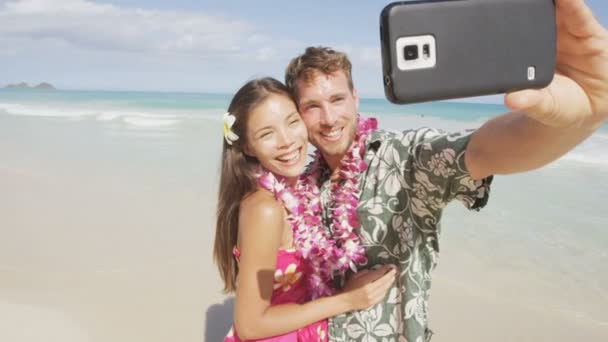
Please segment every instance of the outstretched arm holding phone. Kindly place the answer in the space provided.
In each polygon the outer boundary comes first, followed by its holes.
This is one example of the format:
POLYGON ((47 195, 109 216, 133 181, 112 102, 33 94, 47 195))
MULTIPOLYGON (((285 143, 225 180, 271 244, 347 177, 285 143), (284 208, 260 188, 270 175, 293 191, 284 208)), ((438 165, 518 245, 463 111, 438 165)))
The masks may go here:
POLYGON ((582 0, 556 0, 557 46, 556 76, 548 87, 540 90, 525 90, 507 94, 504 102, 513 112, 488 121, 472 135, 467 151, 466 164, 472 177, 478 179, 494 174, 506 174, 530 170, 546 164, 560 157, 589 136, 608 119, 608 32, 594 17, 591 11, 582 0))

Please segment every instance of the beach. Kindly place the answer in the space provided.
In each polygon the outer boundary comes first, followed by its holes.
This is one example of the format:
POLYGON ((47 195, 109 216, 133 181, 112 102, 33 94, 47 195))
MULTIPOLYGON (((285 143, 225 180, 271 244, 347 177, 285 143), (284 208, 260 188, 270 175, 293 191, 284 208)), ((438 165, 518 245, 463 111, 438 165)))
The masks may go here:
MULTIPOLYGON (((230 95, 81 92, 29 93, 0 91, 0 324, 0 341, 33 341, 220 341, 232 322, 232 296, 222 294, 222 284, 212 258, 214 222, 222 134, 221 119, 230 95)), ((604 126, 588 141, 558 161, 542 169, 523 174, 495 177, 488 206, 480 212, 467 212, 460 203, 450 203, 444 214, 440 244, 440 256, 431 291, 429 326, 435 333, 432 341, 607 341, 608 337, 608 217, 605 201, 608 196, 608 129, 604 126)), ((378 116, 381 128, 402 129, 430 126, 453 131, 475 126, 504 109, 497 105, 444 103, 403 109, 386 104, 384 100, 361 100, 361 112, 378 116)))

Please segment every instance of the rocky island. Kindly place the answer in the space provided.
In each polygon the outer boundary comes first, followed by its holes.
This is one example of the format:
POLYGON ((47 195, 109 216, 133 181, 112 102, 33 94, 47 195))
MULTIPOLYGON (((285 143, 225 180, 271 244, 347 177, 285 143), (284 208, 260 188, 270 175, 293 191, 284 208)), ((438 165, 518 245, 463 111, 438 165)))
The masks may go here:
POLYGON ((14 84, 10 84, 4 87, 3 89, 14 89, 35 90, 57 90, 54 86, 49 83, 43 82, 35 86, 30 86, 28 83, 24 82, 20 82, 22 83, 14 84))

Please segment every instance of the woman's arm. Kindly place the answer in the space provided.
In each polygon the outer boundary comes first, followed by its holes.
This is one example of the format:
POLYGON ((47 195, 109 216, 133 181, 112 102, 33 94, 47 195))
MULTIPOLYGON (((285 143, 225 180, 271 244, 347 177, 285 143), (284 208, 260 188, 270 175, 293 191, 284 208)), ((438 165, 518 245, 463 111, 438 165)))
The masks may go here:
POLYGON ((286 304, 271 306, 271 299, 277 255, 285 222, 283 209, 270 195, 263 192, 257 192, 244 200, 241 205, 239 220, 239 241, 241 253, 235 303, 235 326, 239 336, 243 339, 257 339, 279 335, 294 331, 307 325, 346 312, 366 308, 382 300, 395 278, 395 271, 387 267, 361 274, 354 285, 349 286, 349 290, 330 297, 321 298, 302 304, 286 304))

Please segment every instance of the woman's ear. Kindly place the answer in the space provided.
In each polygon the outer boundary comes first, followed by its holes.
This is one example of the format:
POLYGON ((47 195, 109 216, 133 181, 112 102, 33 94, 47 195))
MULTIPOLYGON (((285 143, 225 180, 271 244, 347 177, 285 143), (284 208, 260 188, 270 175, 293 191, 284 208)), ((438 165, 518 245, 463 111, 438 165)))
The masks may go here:
POLYGON ((249 157, 256 157, 252 152, 248 144, 246 143, 244 143, 242 148, 245 155, 249 157))

